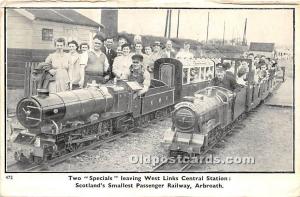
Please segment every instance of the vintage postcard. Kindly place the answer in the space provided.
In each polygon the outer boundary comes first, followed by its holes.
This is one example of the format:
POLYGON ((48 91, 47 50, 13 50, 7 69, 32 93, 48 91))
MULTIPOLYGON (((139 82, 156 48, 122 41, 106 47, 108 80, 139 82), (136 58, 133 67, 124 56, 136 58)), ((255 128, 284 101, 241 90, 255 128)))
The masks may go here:
POLYGON ((299 133, 297 129, 297 80, 296 76, 299 53, 298 24, 299 12, 297 4, 248 4, 196 3, 191 1, 186 3, 128 2, 68 3, 64 2, 26 3, 17 2, 4 4, 1 10, 1 156, 1 177, 0 196, 120 196, 120 192, 125 196, 214 196, 218 195, 253 196, 300 196, 299 157, 299 133))

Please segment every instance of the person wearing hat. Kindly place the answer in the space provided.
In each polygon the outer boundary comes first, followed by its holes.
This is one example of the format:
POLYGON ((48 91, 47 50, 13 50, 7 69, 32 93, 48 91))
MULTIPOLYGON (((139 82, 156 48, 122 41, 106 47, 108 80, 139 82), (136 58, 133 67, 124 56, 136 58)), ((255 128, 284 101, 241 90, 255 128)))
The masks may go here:
POLYGON ((233 78, 234 78, 234 66, 233 66, 228 62, 223 62, 225 63, 221 64, 224 68, 226 70, 226 74, 233 78))
POLYGON ((235 79, 235 78, 230 77, 228 74, 226 76, 226 71, 223 65, 222 64, 218 64, 216 67, 216 77, 211 80, 209 85, 212 86, 217 86, 225 88, 229 90, 234 91, 237 89, 238 85, 235 79))
POLYGON ((190 44, 188 42, 184 42, 184 48, 179 51, 176 56, 176 59, 193 59, 194 57, 194 56, 190 51, 190 44))
POLYGON ((163 56, 162 52, 161 51, 161 43, 159 41, 155 41, 153 47, 153 52, 150 57, 150 59, 154 62, 158 59, 162 58, 163 56))
POLYGON ((132 63, 129 69, 130 73, 128 79, 130 81, 136 81, 144 88, 140 90, 137 93, 138 96, 141 96, 147 92, 149 88, 151 79, 150 80, 150 75, 143 63, 143 56, 139 54, 136 54, 132 56, 132 63))
POLYGON ((100 34, 96 34, 93 39, 93 48, 89 51, 87 56, 82 56, 80 64, 82 69, 81 74, 81 79, 79 83, 80 87, 86 86, 87 83, 91 83, 94 80, 98 83, 104 84, 109 78, 110 77, 106 74, 109 68, 109 65, 108 60, 106 56, 101 50, 103 46, 104 38, 104 36, 100 34))
POLYGON ((158 59, 165 57, 167 56, 163 54, 161 50, 161 43, 159 41, 155 41, 153 45, 153 51, 151 55, 149 56, 150 58, 150 63, 148 69, 149 73, 150 71, 151 77, 153 76, 154 62, 158 59))
POLYGON ((137 54, 138 55, 142 55, 143 57, 143 62, 144 66, 148 69, 149 67, 153 67, 154 62, 150 59, 150 57, 142 52, 143 47, 142 42, 136 42, 134 45, 134 47, 135 51, 131 54, 133 55, 137 54))

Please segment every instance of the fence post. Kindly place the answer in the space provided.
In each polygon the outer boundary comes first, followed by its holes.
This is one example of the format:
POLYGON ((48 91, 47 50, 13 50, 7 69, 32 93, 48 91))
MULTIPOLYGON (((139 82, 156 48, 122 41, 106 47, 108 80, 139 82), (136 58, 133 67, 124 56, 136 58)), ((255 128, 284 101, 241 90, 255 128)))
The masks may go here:
POLYGON ((283 72, 283 78, 282 76, 283 80, 282 78, 283 82, 285 81, 285 76, 286 72, 285 74, 286 69, 285 71, 285 66, 282 66, 281 68, 283 72))
MULTIPOLYGON (((30 96, 35 95, 36 95, 36 81, 33 81, 31 77, 30 83, 31 85, 30 84, 31 92, 30 96)), ((34 61, 31 66, 31 72, 29 73, 32 73, 36 66, 36 64, 34 61)))
POLYGON ((30 77, 29 79, 30 75, 29 77, 30 70, 30 66, 28 62, 25 62, 25 71, 24 86, 24 97, 28 97, 30 94, 30 77))
POLYGON ((37 89, 36 81, 33 81, 32 76, 33 71, 37 66, 40 63, 38 62, 25 62, 25 71, 24 88, 24 95, 25 97, 29 97, 33 95, 36 95, 36 87, 37 89))

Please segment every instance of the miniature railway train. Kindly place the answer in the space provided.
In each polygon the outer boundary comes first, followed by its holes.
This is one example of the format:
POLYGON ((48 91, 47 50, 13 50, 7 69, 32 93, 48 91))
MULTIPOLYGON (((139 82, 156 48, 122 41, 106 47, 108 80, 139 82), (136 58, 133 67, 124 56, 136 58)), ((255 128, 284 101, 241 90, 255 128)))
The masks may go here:
POLYGON ((179 102, 184 96, 188 96, 197 90, 207 86, 214 73, 214 62, 207 59, 192 65, 183 65, 179 60, 168 58, 163 58, 156 61, 154 67, 154 78, 147 93, 142 97, 134 97, 135 93, 142 88, 137 82, 131 81, 120 80, 113 84, 107 84, 103 85, 91 84, 88 88, 56 93, 40 92, 36 95, 25 98, 19 101, 16 112, 18 120, 26 129, 18 134, 14 141, 22 148, 15 152, 15 158, 17 161, 33 163, 41 163, 74 151, 118 132, 125 132, 135 127, 148 124, 152 119, 160 119, 170 114, 175 104, 179 102), (184 72, 189 73, 192 69, 197 70, 199 75, 191 77, 181 76, 184 72))
MULTIPOLYGON (((172 156, 179 154, 186 154, 190 156, 195 156, 205 152, 223 137, 230 129, 235 121, 239 119, 245 113, 255 108, 266 99, 269 94, 279 85, 279 81, 277 81, 276 77, 264 79, 260 84, 253 83, 253 78, 250 77, 247 85, 239 88, 239 90, 235 93, 224 88, 215 86, 211 87, 207 87, 201 90, 196 91, 193 96, 185 97, 182 102, 175 105, 175 109, 172 113, 172 127, 165 132, 163 141, 161 143, 164 148, 169 151, 169 155, 172 156)), ((251 70, 252 63, 248 60, 242 60, 231 58, 228 59, 234 62, 234 65, 239 65, 238 61, 249 61, 249 70, 251 70)), ((235 77, 237 69, 235 66, 235 77)), ((226 61, 224 58, 222 62, 226 61)))
MULTIPOLYGON (((36 95, 25 98, 19 101, 16 112, 18 120, 26 129, 18 134, 14 141, 19 144, 20 148, 15 154, 15 159, 22 162, 39 163, 59 157, 106 138, 116 133, 125 132, 139 126, 147 125, 152 119, 161 119, 172 113, 173 127, 165 133, 163 145, 171 151, 179 151, 191 153, 199 153, 206 147, 219 138, 223 129, 245 112, 257 106, 261 101, 265 99, 275 86, 275 79, 266 80, 259 85, 249 83, 234 95, 228 90, 218 87, 208 87, 209 82, 215 75, 215 63, 209 59, 186 62, 170 58, 163 58, 156 61, 154 67, 154 78, 147 93, 142 97, 135 97, 135 93, 142 88, 137 82, 120 80, 115 83, 101 85, 91 84, 86 88, 82 89, 56 93, 40 92, 36 95)), ((242 59, 228 59, 236 63, 242 59)))

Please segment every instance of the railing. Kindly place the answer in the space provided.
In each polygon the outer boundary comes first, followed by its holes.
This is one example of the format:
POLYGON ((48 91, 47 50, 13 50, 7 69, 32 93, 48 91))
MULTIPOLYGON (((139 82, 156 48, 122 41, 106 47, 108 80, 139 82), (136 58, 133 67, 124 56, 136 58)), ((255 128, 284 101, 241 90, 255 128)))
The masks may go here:
POLYGON ((33 70, 35 69, 40 62, 25 62, 25 71, 24 88, 24 95, 25 97, 29 97, 37 94, 37 82, 33 80, 32 75, 33 70))
POLYGON ((282 76, 282 80, 284 83, 285 79, 286 70, 285 66, 282 66, 280 67, 283 73, 282 76))

